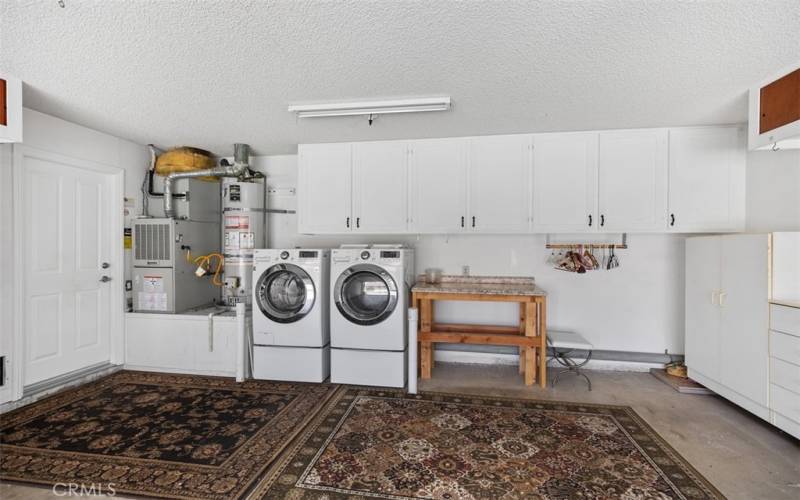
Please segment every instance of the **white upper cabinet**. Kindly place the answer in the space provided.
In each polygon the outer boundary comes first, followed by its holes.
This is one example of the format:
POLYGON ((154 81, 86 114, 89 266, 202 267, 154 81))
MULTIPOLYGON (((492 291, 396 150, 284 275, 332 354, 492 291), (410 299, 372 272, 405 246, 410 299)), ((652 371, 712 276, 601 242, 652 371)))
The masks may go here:
POLYGON ((737 127, 705 127, 669 129, 669 176, 668 221, 669 229, 675 232, 726 232, 743 230, 745 211, 745 144, 743 131, 737 127))
POLYGON ((531 155, 532 135, 504 135, 471 138, 469 145, 469 202, 468 225, 470 230, 478 232, 495 233, 509 233, 528 232, 530 223, 531 187, 531 155))
POLYGON ((351 176, 352 156, 352 144, 313 144, 298 146, 298 229, 300 233, 340 233, 349 232, 354 223, 351 211, 351 196, 352 180, 351 176))
POLYGON ((668 131, 664 129, 646 129, 642 130, 604 131, 599 133, 598 168, 598 230, 615 232, 636 231, 666 231, 667 208, 668 152, 668 131))
POLYGON ((406 142, 383 142, 353 143, 353 221, 350 227, 355 231, 367 233, 397 233, 406 231, 408 222, 408 196, 407 192, 408 178, 408 148, 406 142))
POLYGON ((593 132, 584 133, 535 134, 533 141, 533 231, 543 233, 575 233, 595 231, 598 223, 596 213, 597 175, 597 146, 598 134, 593 132))
POLYGON ((418 233, 454 233, 466 230, 467 204, 467 139, 437 139, 413 141, 409 144, 410 158, 410 201, 412 209, 411 222, 411 231, 418 233))
POLYGON ((400 141, 299 145, 298 213, 300 233, 337 233, 360 232, 370 234, 415 233, 442 234, 464 233, 735 232, 743 230, 745 210, 745 142, 742 127, 720 126, 510 135, 400 141))

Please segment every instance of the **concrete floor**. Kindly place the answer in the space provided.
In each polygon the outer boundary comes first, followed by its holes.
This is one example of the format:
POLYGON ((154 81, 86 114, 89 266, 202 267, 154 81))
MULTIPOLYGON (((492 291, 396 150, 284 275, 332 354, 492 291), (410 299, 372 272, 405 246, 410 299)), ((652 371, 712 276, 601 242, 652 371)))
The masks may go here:
MULTIPOLYGON (((625 372, 589 372, 594 388, 588 393, 585 381, 568 374, 563 377, 556 388, 525 387, 515 367, 440 363, 434 368, 433 379, 420 381, 419 390, 524 398, 625 405, 631 406, 668 442, 725 495, 731 499, 776 499, 797 500, 800 496, 800 442, 718 396, 680 395, 647 373, 625 372)), ((0 483, 0 498, 7 500, 31 500, 54 497, 52 489, 0 483)))

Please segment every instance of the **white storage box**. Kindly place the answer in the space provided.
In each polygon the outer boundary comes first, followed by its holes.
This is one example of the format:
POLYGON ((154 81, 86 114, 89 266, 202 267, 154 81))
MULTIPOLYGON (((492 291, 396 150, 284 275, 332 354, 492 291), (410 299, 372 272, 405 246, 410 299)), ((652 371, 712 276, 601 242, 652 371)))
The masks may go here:
POLYGON ((406 381, 407 351, 384 351, 339 349, 333 348, 331 352, 331 383, 404 388, 406 381))
POLYGON ((319 383, 325 381, 330 373, 330 350, 328 346, 320 348, 312 348, 277 346, 270 346, 254 345, 253 350, 253 378, 258 379, 319 383))

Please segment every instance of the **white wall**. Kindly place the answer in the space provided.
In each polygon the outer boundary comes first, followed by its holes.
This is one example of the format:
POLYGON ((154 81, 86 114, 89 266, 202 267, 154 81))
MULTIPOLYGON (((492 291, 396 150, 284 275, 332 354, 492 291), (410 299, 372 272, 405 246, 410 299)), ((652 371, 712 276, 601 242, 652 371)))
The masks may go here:
POLYGON ((791 231, 800 231, 800 150, 787 150, 783 151, 763 151, 749 152, 747 160, 747 218, 746 223, 748 232, 791 231))
MULTIPOLYGON (((460 274, 462 265, 469 265, 473 275, 532 275, 549 294, 548 323, 550 328, 574 330, 584 335, 600 350, 657 353, 683 353, 684 319, 684 235, 629 235, 629 250, 618 251, 622 266, 617 270, 592 272, 581 275, 554 270, 546 261, 549 252, 544 247, 544 235, 429 235, 396 237, 386 236, 313 236, 297 234, 297 215, 272 214, 270 218, 269 247, 333 247, 345 242, 404 242, 416 248, 416 266, 418 274, 428 267, 438 267, 451 274, 460 274)), ((800 151, 749 153, 747 172, 747 227, 750 232, 800 230, 800 151)), ((444 321, 515 324, 517 311, 512 304, 447 303, 437 307, 436 314, 444 321)), ((269 187, 293 189, 296 185, 296 155, 255 157, 254 167, 267 173, 269 187)), ((296 200, 293 195, 270 196, 270 208, 296 210, 296 200)))
MULTIPOLYGON (((346 242, 404 242, 416 248, 416 267, 418 273, 429 267, 438 267, 451 274, 460 274, 462 265, 469 265, 472 275, 533 275, 549 295, 548 322, 550 328, 573 330, 585 335, 598 349, 637 352, 662 353, 666 349, 673 353, 683 353, 683 272, 684 262, 683 237, 674 235, 634 235, 629 237, 630 250, 617 251, 622 267, 612 271, 597 271, 581 275, 555 270, 545 262, 550 252, 544 248, 544 235, 481 235, 361 236, 313 236, 297 234, 297 215, 272 214, 270 218, 269 247, 334 247, 346 242)), ((436 314, 444 321, 507 324, 515 324, 518 312, 514 304, 464 303, 445 303, 437 307, 436 314)), ((269 187, 288 188, 296 186, 296 156, 257 157, 252 164, 267 174, 269 187)), ((270 208, 296 209, 294 196, 270 196, 270 208)))
MULTIPOLYGON (((149 153, 146 147, 26 108, 23 112, 23 139, 25 147, 33 147, 65 156, 123 168, 125 176, 125 196, 133 199, 138 207, 140 202, 139 185, 149 161, 149 153)), ((11 354, 13 345, 12 286, 14 282, 13 253, 10 238, 3 237, 0 246, 0 262, 5 263, 0 289, 0 353, 11 354)), ((0 220, 0 234, 5 235, 13 234, 13 213, 11 145, 3 145, 0 149, 0 220)), ((130 274, 129 265, 125 264, 125 275, 127 280, 130 274)), ((0 402, 3 396, 0 392, 0 402)))

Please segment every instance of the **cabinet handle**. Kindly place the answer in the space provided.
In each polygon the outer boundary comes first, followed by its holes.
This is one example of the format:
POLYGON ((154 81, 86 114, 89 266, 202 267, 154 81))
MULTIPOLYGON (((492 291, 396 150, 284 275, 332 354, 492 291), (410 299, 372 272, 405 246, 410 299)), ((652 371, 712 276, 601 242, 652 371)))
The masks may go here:
POLYGON ((476 225, 476 217, 474 216, 472 216, 472 227, 474 228, 476 225))
POLYGON ((357 217, 356 220, 356 228, 360 228, 360 217, 357 217))
POLYGON ((672 228, 675 224, 675 217, 674 213, 672 214, 670 214, 670 225, 672 228))
POLYGON ((349 228, 350 228, 350 217, 347 217, 346 220, 346 227, 349 228))
POLYGON ((591 227, 593 222, 593 218, 591 214, 589 214, 588 217, 588 226, 591 227))
POLYGON ((464 228, 465 226, 465 217, 463 216, 461 216, 461 227, 464 228))
POLYGON ((600 226, 603 227, 604 225, 604 220, 605 222, 604 216, 605 215, 601 214, 600 219, 600 226))

